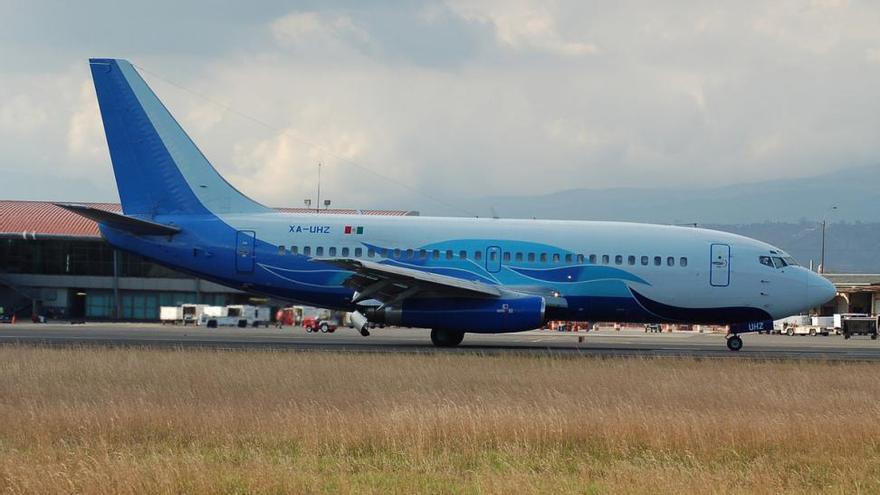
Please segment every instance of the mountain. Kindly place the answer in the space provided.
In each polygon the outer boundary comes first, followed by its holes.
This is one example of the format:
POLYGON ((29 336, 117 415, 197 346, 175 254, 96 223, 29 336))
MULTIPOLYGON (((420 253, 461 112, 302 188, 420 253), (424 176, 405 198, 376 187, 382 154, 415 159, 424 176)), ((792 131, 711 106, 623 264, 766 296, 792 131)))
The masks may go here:
MULTIPOLYGON (((828 216, 829 220, 880 222, 880 165, 846 169, 819 176, 769 181, 712 188, 642 188, 574 189, 543 195, 522 195, 479 198, 460 203, 465 208, 489 216, 493 210, 503 217, 514 218, 547 218, 632 221, 657 223, 748 224, 768 221, 796 223, 820 220, 833 204, 839 208, 828 216)), ((423 208, 426 214, 432 208, 423 208)))

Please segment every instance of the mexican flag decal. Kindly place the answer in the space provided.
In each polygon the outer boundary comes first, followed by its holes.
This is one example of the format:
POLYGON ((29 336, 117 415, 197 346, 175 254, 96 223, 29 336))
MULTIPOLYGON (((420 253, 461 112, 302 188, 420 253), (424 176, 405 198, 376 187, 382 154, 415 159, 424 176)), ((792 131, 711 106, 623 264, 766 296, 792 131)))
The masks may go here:
POLYGON ((364 227, 362 226, 345 226, 344 229, 344 233, 347 234, 353 234, 362 235, 364 232, 364 227))

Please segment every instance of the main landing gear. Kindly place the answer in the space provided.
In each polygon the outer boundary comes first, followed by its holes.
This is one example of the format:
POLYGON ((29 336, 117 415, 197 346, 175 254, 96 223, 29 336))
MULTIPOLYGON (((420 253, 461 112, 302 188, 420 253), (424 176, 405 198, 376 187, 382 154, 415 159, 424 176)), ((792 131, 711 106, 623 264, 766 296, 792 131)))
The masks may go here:
POLYGON ((438 347, 456 347, 461 343, 464 337, 464 332, 462 331, 432 329, 430 335, 432 343, 438 347))
POLYGON ((743 342, 741 338, 737 334, 733 334, 727 337, 727 346, 729 350, 734 351, 738 351, 743 347, 743 342))

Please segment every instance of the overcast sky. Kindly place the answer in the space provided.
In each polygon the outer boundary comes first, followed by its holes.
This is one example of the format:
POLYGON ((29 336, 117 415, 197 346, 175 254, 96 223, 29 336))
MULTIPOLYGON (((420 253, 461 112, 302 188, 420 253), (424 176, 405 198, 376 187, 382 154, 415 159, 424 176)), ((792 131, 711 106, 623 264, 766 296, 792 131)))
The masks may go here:
MULTIPOLYGON (((297 206, 314 194, 318 161, 323 162, 323 191, 339 206, 407 208, 429 196, 449 204, 473 196, 537 194, 578 187, 691 185, 697 187, 811 175, 880 162, 880 2, 835 0, 763 1, 590 1, 304 2, 263 2, 219 1, 197 7, 178 0, 49 2, 0 0, 0 196, 11 199, 115 201, 117 197, 87 61, 90 56, 127 58, 141 68, 144 77, 223 175, 256 200, 275 206, 297 206)), ((457 213, 435 202, 435 213, 457 213)))

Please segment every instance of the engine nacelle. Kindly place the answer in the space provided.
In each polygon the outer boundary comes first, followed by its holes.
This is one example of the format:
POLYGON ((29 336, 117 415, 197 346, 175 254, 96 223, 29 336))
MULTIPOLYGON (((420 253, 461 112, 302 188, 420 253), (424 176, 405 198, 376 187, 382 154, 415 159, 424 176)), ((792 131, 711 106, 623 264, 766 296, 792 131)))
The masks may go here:
POLYGON ((523 331, 538 328, 544 323, 545 313, 545 299, 539 296, 520 296, 503 298, 463 298, 449 299, 437 298, 413 299, 405 301, 400 308, 369 309, 365 313, 368 319, 374 323, 445 330, 456 330, 479 333, 497 333, 523 331))

